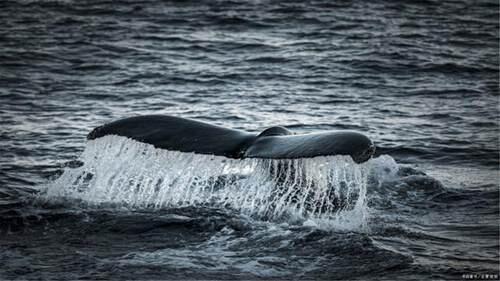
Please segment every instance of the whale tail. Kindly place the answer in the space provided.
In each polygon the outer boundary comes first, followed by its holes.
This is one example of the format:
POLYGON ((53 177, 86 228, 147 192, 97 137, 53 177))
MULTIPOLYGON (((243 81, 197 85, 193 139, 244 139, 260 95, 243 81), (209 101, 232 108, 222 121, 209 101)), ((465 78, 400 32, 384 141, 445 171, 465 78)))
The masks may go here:
POLYGON ((148 115, 128 118, 116 121, 97 127, 88 134, 87 138, 91 140, 108 135, 117 135, 122 136, 153 145, 158 148, 177 151, 216 155, 239 159, 247 158, 282 159, 292 159, 334 155, 349 155, 358 163, 366 161, 373 155, 375 148, 371 140, 361 133, 348 131, 340 131, 295 135, 284 127, 271 127, 257 135, 243 131, 225 128, 193 120, 163 115, 148 115))

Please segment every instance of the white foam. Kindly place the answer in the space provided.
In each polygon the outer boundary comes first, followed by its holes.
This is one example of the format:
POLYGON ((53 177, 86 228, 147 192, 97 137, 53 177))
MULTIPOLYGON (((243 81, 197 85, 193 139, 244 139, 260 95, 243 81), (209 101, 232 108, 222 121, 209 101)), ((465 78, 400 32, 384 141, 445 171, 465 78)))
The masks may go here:
POLYGON ((89 142, 79 160, 83 162, 83 166, 76 168, 67 168, 58 179, 47 185, 41 196, 48 201, 69 198, 78 199, 90 205, 106 204, 110 203, 133 208, 160 208, 194 206, 201 205, 236 209, 243 213, 268 219, 306 219, 306 224, 315 225, 327 223, 347 227, 363 227, 367 217, 366 197, 368 176, 377 165, 369 164, 387 161, 387 159, 375 160, 359 165, 347 156, 336 156, 289 160, 249 159, 239 160, 216 156, 186 153, 156 149, 152 146, 119 136, 107 136, 89 142))

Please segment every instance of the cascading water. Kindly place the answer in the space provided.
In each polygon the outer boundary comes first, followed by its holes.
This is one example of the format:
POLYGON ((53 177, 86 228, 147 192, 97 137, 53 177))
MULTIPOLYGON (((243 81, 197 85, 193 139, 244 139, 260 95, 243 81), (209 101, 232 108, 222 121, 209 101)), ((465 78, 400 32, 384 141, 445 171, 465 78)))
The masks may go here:
POLYGON ((282 218, 306 219, 315 221, 339 222, 364 226, 367 212, 366 202, 367 180, 373 165, 367 164, 358 165, 349 156, 334 156, 287 160, 255 159, 237 160, 216 156, 161 150, 149 145, 118 136, 108 136, 89 142, 79 160, 84 164, 76 168, 69 168, 54 182, 48 185, 41 197, 47 200, 66 199, 70 198, 80 200, 89 205, 116 204, 132 208, 163 208, 193 206, 221 207, 235 209, 251 216, 274 220, 282 218))

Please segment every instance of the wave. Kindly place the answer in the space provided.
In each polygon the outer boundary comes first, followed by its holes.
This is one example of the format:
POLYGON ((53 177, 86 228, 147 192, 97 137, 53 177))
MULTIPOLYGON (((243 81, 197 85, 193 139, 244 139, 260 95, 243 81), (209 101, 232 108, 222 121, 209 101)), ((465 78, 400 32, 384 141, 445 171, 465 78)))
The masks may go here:
POLYGON ((44 187, 39 198, 46 201, 58 202, 72 199, 88 206, 116 206, 135 209, 151 209, 178 208, 190 206, 211 207, 233 209, 250 216, 268 220, 308 220, 311 225, 325 225, 343 228, 363 228, 366 224, 367 215, 366 202, 367 185, 371 175, 383 180, 383 174, 398 168, 387 168, 390 157, 383 157, 358 165, 348 156, 317 157, 308 159, 283 160, 255 159, 235 160, 217 156, 161 150, 149 145, 118 136, 108 136, 89 142, 79 159, 81 165, 67 167, 58 179, 44 187))

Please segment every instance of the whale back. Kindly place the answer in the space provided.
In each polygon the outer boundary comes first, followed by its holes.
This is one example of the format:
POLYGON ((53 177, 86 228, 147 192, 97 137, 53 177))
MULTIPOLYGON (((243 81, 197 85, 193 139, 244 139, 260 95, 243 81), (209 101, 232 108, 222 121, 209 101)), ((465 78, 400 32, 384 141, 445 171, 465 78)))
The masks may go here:
POLYGON ((188 119, 162 115, 148 115, 127 118, 112 122, 96 128, 86 137, 91 140, 108 135, 117 135, 127 137, 137 141, 150 144, 158 148, 177 151, 216 155, 239 159, 244 158, 283 159, 308 158, 320 156, 339 155, 350 155, 358 164, 367 160, 374 154, 374 147, 372 141, 367 137, 360 133, 348 131, 328 132, 297 135, 282 127, 270 127, 258 135, 253 134, 243 131, 226 128, 188 119))

